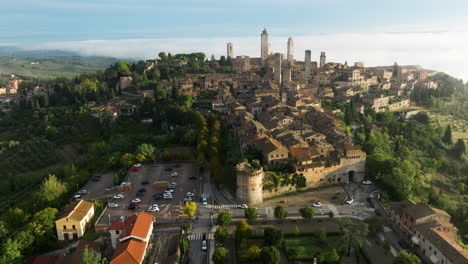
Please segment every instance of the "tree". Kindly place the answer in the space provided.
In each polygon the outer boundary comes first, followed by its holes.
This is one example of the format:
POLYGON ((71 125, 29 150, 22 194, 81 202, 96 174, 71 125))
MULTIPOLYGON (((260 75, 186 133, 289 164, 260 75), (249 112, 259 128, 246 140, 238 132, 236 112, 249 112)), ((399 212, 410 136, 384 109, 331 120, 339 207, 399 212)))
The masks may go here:
POLYGON ((125 153, 122 157, 120 161, 122 167, 124 168, 128 168, 134 165, 136 160, 136 156, 130 153, 125 153))
POLYGON ((280 262, 280 253, 276 247, 272 246, 268 246, 262 248, 260 256, 261 256, 262 262, 264 264, 279 264, 280 262))
POLYGON ((362 221, 354 220, 347 218, 343 218, 339 220, 340 229, 343 234, 343 241, 347 241, 347 256, 349 256, 351 251, 351 245, 353 242, 356 246, 361 247, 365 244, 369 243, 366 238, 368 231, 368 225, 362 221))
POLYGON ((366 219, 365 218, 365 223, 369 224, 368 225, 370 234, 376 235, 377 234, 383 231, 383 226, 378 217, 374 216, 366 219))
POLYGON ((421 261, 418 256, 415 255, 411 253, 409 253, 403 250, 399 254, 395 259, 393 262, 393 264, 421 264, 421 261))
POLYGON ((298 247, 287 247, 286 253, 288 258, 288 260, 293 260, 291 261, 295 260, 298 256, 299 254, 299 250, 298 247))
POLYGON ((250 236, 252 231, 252 229, 245 220, 241 220, 236 226, 235 235, 236 242, 240 245, 244 243, 250 236))
POLYGON ((334 262, 338 262, 340 257, 339 256, 338 252, 337 252, 336 248, 333 248, 332 251, 331 255, 329 257, 330 260, 334 262))
POLYGON ((137 149, 136 153, 142 155, 148 159, 153 160, 155 159, 155 149, 153 145, 149 144, 142 144, 138 146, 137 149))
POLYGON ((167 61, 168 59, 168 57, 166 53, 164 52, 160 52, 158 55, 162 62, 163 61, 167 61))
POLYGON ((80 264, 106 264, 107 262, 106 258, 102 259, 101 254, 101 253, 89 248, 86 246, 81 257, 81 259, 80 264))
POLYGON ((274 227, 269 226, 271 227, 266 227, 264 230, 264 241, 266 245, 275 246, 277 246, 281 244, 284 236, 282 231, 278 228, 274 227))
POLYGON ((25 212, 20 208, 13 208, 15 209, 10 209, 9 208, 8 213, 5 214, 5 220, 8 225, 12 228, 20 226, 26 222, 29 219, 30 215, 25 212))
POLYGON ((231 222, 232 218, 231 213, 228 211, 223 211, 219 213, 217 219, 217 225, 223 226, 224 227, 228 226, 231 222))
POLYGON ((313 219, 315 213, 313 208, 309 206, 305 206, 307 207, 301 208, 300 207, 299 212, 303 218, 309 220, 313 219))
POLYGON ((258 214, 257 209, 253 207, 250 207, 245 210, 245 216, 248 220, 248 221, 252 222, 256 220, 258 218, 258 214))
POLYGON ((452 136, 452 131, 450 123, 446 128, 444 134, 442 138, 442 141, 447 144, 450 145, 453 143, 452 136))
POLYGON ((453 155, 457 158, 460 159, 461 159, 464 154, 465 154, 466 150, 465 144, 463 139, 458 139, 455 145, 452 150, 453 155))
POLYGON ((253 262, 257 262, 260 258, 261 250, 257 245, 253 244, 254 245, 251 245, 247 252, 247 256, 250 261, 253 262))
POLYGON ((50 174, 47 179, 45 179, 43 183, 42 183, 38 192, 36 192, 37 197, 39 201, 49 204, 50 204, 60 197, 60 196, 66 192, 66 187, 62 182, 58 180, 56 176, 52 174, 50 174))
POLYGON ((228 234, 225 228, 221 226, 217 228, 214 234, 214 236, 215 240, 219 243, 224 243, 224 242, 226 239, 228 234))
POLYGON ((180 247, 182 252, 182 254, 184 254, 188 251, 189 247, 189 242, 187 238, 183 238, 185 239, 182 239, 180 243, 180 247))
POLYGON ((280 220, 282 220, 286 218, 287 216, 287 212, 283 205, 279 205, 275 207, 274 212, 274 216, 280 220))
POLYGON ((331 209, 328 213, 328 216, 331 218, 335 217, 334 216, 333 210, 332 212, 331 209))
POLYGON ((212 256, 212 260, 214 264, 222 264, 227 263, 228 259, 229 252, 226 248, 222 247, 218 248, 214 251, 212 256))
POLYGON ((193 217, 193 216, 195 213, 197 209, 197 205, 196 202, 187 202, 185 203, 185 207, 184 211, 188 216, 193 217))

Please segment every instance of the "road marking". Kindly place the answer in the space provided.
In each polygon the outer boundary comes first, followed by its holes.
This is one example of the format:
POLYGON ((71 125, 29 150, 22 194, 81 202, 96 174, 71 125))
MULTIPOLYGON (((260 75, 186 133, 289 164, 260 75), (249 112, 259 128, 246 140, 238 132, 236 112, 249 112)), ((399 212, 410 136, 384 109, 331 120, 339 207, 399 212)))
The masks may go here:
POLYGON ((384 232, 392 232, 392 229, 390 227, 386 226, 384 226, 384 232))
MULTIPOLYGON (((191 234, 188 236, 188 240, 192 241, 197 240, 202 240, 203 236, 203 233, 194 233, 196 234, 191 234)), ((214 239, 214 234, 208 234, 207 237, 208 240, 210 240, 214 239)))
POLYGON ((227 204, 223 205, 209 205, 203 206, 210 209, 212 208, 215 209, 223 209, 234 208, 238 208, 241 206, 238 204, 227 204))

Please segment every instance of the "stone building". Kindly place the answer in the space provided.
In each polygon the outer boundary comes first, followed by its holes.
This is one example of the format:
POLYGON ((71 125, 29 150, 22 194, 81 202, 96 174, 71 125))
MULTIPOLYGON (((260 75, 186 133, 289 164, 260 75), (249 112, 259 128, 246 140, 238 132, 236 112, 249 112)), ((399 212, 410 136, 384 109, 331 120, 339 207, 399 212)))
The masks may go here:
POLYGON ((320 68, 324 68, 323 67, 326 63, 326 54, 325 52, 321 52, 320 59, 320 65, 319 63, 320 68))
POLYGON ((305 79, 308 80, 309 80, 311 72, 311 52, 310 50, 306 50, 305 53, 305 64, 304 62, 305 70, 305 79))
POLYGON ((233 44, 231 43, 227 43, 227 58, 231 58, 232 59, 234 58, 233 51, 233 44))
POLYGON ((292 38, 293 37, 289 37, 287 44, 287 60, 290 62, 294 61, 293 60, 294 46, 294 42, 292 38))
POLYGON ((261 37, 261 62, 262 66, 264 66, 267 58, 269 55, 269 51, 268 34, 265 28, 262 32, 261 37))
POLYGON ((257 204, 263 201, 262 189, 263 183, 264 172, 262 167, 258 168, 254 168, 252 165, 247 162, 244 162, 237 164, 235 168, 237 177, 237 185, 236 198, 241 202, 249 204, 257 204))
POLYGON ((279 53, 275 53, 274 59, 275 57, 274 64, 274 81, 278 84, 280 85, 282 80, 282 68, 283 58, 283 54, 279 53))

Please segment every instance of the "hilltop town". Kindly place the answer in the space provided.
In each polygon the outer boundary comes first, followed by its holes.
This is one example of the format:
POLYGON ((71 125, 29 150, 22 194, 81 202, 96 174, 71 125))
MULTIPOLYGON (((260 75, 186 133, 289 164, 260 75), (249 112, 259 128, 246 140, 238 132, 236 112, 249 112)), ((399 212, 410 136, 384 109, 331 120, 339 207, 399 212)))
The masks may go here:
POLYGON ((159 52, 158 58, 132 63, 120 61, 101 71, 45 81, 6 74, 0 75, 0 166, 5 173, 5 184, 0 187, 0 210, 6 214, 0 218, 0 226, 12 231, 1 235, 0 263, 19 263, 28 259, 28 263, 83 264, 83 255, 94 254, 96 259, 107 258, 110 264, 149 263, 305 263, 397 263, 401 259, 409 258, 415 263, 459 264, 467 262, 468 256, 464 242, 468 238, 466 222, 466 167, 464 123, 451 126, 432 121, 428 109, 439 108, 457 96, 465 96, 466 84, 445 74, 415 66, 400 66, 396 62, 388 66, 366 67, 365 62, 329 62, 324 51, 305 50, 303 59, 294 57, 294 38, 285 39, 286 54, 271 50, 268 31, 264 29, 259 36, 260 56, 235 55, 236 43, 226 43, 226 55, 208 59, 204 53, 174 54, 159 52))

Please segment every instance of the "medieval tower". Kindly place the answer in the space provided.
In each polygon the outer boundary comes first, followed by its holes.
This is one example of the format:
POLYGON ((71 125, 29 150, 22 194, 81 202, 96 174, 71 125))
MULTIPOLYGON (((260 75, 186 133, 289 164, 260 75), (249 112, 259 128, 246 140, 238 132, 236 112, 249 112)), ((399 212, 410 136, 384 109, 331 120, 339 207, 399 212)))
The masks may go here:
POLYGON ((233 59, 234 58, 233 51, 233 44, 231 43, 227 43, 227 57, 225 58, 229 58, 233 59))
POLYGON ((305 76, 306 80, 308 80, 310 79, 311 69, 311 52, 310 50, 306 50, 305 53, 305 76))
POLYGON ((262 32, 261 37, 261 61, 263 67, 269 54, 268 34, 265 28, 262 32))
POLYGON ((319 65, 321 69, 326 63, 326 54, 325 52, 321 52, 320 59, 320 63, 319 65))
POLYGON ((294 42, 292 37, 289 37, 287 44, 287 60, 290 62, 294 61, 293 60, 294 46, 294 42))
POLYGON ((237 182, 237 186, 236 197, 238 201, 248 204, 257 204, 263 202, 262 187, 264 172, 262 167, 257 169, 247 162, 243 162, 236 165, 237 182))
POLYGON ((283 54, 279 53, 275 53, 274 58, 274 81, 280 85, 281 85, 282 77, 282 70, 283 54))

